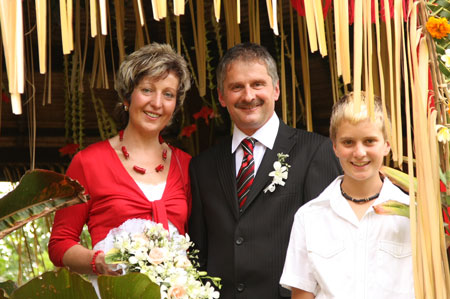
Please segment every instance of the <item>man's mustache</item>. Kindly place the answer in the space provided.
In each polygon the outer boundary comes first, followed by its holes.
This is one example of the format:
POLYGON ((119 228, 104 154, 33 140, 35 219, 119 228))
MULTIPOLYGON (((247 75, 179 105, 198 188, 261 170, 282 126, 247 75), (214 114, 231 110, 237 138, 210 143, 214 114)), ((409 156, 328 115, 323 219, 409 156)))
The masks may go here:
POLYGON ((235 104, 235 108, 244 109, 250 109, 254 108, 258 106, 261 106, 264 102, 263 100, 259 99, 255 99, 250 102, 242 101, 235 104))

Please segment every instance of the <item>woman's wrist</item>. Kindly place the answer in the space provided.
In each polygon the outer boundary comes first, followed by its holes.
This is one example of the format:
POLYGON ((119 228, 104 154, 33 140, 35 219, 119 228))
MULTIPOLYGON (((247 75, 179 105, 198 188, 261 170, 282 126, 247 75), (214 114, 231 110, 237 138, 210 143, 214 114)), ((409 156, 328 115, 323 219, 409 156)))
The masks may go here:
POLYGON ((99 254, 103 253, 103 251, 101 250, 99 250, 95 252, 92 258, 91 263, 91 267, 94 274, 99 275, 100 273, 98 271, 96 264, 96 260, 99 254))

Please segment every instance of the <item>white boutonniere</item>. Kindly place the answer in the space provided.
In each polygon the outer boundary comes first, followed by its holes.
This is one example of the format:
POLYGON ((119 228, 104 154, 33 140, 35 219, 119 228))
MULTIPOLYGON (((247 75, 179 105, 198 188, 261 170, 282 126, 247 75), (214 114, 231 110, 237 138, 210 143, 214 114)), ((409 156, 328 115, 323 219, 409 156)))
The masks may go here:
POLYGON ((290 166, 289 164, 285 162, 285 159, 290 156, 288 154, 278 153, 277 156, 278 156, 278 160, 274 162, 273 167, 274 167, 274 171, 270 172, 268 176, 273 177, 273 178, 272 182, 263 190, 265 194, 267 191, 274 192, 275 189, 277 184, 283 186, 285 185, 285 181, 288 177, 288 170, 290 166))

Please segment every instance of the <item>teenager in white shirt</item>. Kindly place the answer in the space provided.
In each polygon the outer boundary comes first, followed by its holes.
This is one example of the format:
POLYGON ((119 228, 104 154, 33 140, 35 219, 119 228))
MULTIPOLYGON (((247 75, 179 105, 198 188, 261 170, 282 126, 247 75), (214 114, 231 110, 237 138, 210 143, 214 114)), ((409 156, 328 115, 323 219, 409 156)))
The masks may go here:
POLYGON ((379 173, 383 158, 390 152, 380 98, 375 98, 375 118, 371 120, 368 110, 367 98, 362 92, 360 112, 356 111, 351 92, 334 105, 331 118, 330 133, 335 153, 339 159, 345 174, 337 178, 315 199, 302 206, 297 212, 295 216, 283 272, 280 283, 284 287, 292 290, 292 298, 339 298, 343 299, 384 298, 414 298, 414 292, 409 219, 401 216, 388 216, 375 214, 371 207, 392 199, 409 205, 409 197, 379 173))

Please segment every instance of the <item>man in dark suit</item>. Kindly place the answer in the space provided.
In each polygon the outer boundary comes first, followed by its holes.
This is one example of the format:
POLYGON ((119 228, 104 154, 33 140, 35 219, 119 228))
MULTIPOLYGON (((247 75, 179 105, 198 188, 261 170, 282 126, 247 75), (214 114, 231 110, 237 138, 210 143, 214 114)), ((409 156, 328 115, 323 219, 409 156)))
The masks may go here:
POLYGON ((189 227, 190 237, 200 251, 200 262, 209 275, 222 277, 221 298, 269 299, 290 297, 289 292, 279 286, 279 280, 282 272, 294 214, 301 205, 317 196, 340 172, 340 166, 334 155, 330 139, 318 135, 289 127, 279 120, 274 109, 280 93, 276 63, 266 49, 256 44, 246 43, 230 48, 220 62, 217 71, 219 100, 222 106, 227 108, 234 123, 233 135, 222 143, 209 149, 193 159, 190 165, 190 173, 193 201, 189 227), (281 160, 278 154, 286 154, 285 163, 273 163, 281 160), (274 168, 278 168, 277 183, 273 180, 274 168), (241 144, 248 137, 253 138, 241 144))

